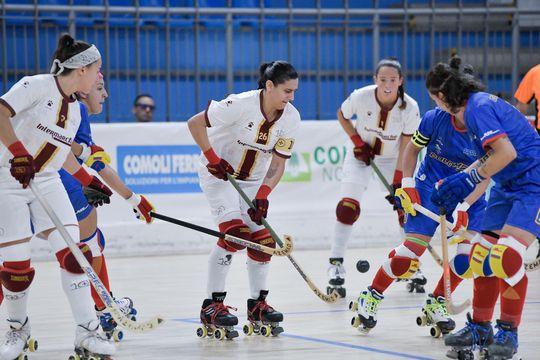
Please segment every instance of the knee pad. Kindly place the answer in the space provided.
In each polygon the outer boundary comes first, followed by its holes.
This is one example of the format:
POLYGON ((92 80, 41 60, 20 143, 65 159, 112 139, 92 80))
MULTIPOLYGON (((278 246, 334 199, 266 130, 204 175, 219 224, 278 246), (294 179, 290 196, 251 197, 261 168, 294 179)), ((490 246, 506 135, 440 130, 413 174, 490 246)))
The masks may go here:
MULTIPOLYGON (((420 266, 420 261, 416 258, 412 258, 404 256, 400 256, 395 254, 389 257, 383 264, 383 268, 388 275, 394 278, 405 279, 409 278, 416 273, 420 266)), ((389 254, 392 255, 392 252, 389 254)))
POLYGON ((527 247, 512 236, 502 236, 499 241, 498 244, 494 245, 491 250, 489 256, 489 263, 494 275, 499 278, 503 279, 512 286, 521 280, 525 274, 523 262, 523 256, 527 247))
POLYGON ((457 252, 455 256, 450 261, 450 266, 453 272, 458 276, 463 279, 469 279, 473 277, 473 272, 470 265, 470 253, 473 246, 466 240, 458 244, 457 248, 457 252))
POLYGON ((3 286, 8 290, 15 293, 25 291, 29 287, 33 280, 35 273, 34 268, 29 266, 31 261, 26 261, 23 269, 11 268, 9 263, 3 263, 6 265, 0 269, 0 279, 3 286))
MULTIPOLYGON (((73 254, 69 249, 70 248, 65 248, 57 253, 56 256, 60 264, 60 267, 64 269, 70 273, 77 274, 83 274, 84 272, 73 254)), ((92 254, 90 249, 87 244, 79 243, 77 245, 87 260, 91 264, 92 262, 92 254)))
POLYGON ((97 228, 98 236, 98 243, 100 247, 101 251, 102 253, 105 247, 105 240, 104 236, 102 232, 99 228, 97 228))
POLYGON ((102 252, 102 248, 99 242, 100 242, 99 235, 99 229, 97 229, 91 236, 85 239, 82 239, 81 242, 87 245, 90 249, 93 257, 97 257, 101 256, 102 252))
POLYGON ((485 277, 493 276, 493 272, 491 268, 488 260, 489 252, 493 245, 497 242, 498 236, 497 234, 489 231, 482 231, 482 235, 478 234, 473 238, 472 242, 473 242, 470 254, 470 266, 472 271, 474 275, 485 277))
MULTIPOLYGON (((276 247, 276 243, 267 229, 263 229, 256 232, 252 234, 252 241, 259 244, 269 247, 274 248, 276 247)), ((271 260, 272 255, 268 254, 249 248, 248 247, 247 251, 248 257, 255 261, 262 262, 267 262, 271 260)))
MULTIPOLYGON (((230 221, 219 224, 220 231, 226 234, 233 236, 250 241, 251 241, 251 232, 249 228, 243 221, 238 219, 235 219, 230 221)), ((221 247, 228 251, 235 252, 235 251, 244 249, 246 247, 235 243, 228 242, 224 239, 220 238, 216 244, 221 247)))
POLYGON ((338 221, 344 224, 348 225, 352 225, 358 218, 360 214, 360 205, 358 201, 354 199, 350 198, 343 198, 338 202, 336 209, 336 216, 338 221))

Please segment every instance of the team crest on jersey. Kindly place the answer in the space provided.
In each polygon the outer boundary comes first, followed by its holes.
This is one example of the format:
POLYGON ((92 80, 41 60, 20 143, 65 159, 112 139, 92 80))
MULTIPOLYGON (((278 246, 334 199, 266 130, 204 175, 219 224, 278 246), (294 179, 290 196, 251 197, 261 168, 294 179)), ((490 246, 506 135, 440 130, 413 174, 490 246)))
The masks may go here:
POLYGON ((437 154, 441 154, 443 146, 444 145, 441 138, 440 137, 436 139, 434 147, 437 154))
POLYGON ((249 130, 251 130, 253 128, 254 124, 251 120, 245 128, 249 130))
POLYGON ((52 100, 48 100, 47 103, 47 107, 51 108, 54 103, 52 100))
POLYGON ((371 110, 370 112, 369 110, 367 113, 367 116, 371 116, 372 114, 371 110))
POLYGON ((490 94, 489 97, 490 100, 495 102, 499 99, 498 98, 496 95, 490 94))

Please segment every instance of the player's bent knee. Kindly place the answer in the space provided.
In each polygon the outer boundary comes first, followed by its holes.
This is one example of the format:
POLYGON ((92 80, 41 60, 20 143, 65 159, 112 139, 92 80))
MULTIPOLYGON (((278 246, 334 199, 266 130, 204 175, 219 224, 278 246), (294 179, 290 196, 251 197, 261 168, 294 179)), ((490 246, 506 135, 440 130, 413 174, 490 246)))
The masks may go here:
POLYGON ((35 271, 33 267, 29 267, 25 269, 15 269, 3 266, 0 271, 0 279, 3 286, 8 290, 12 292, 21 292, 27 289, 30 285, 34 279, 35 271))
POLYGON ((404 279, 409 278, 417 272, 420 266, 420 263, 418 259, 402 256, 396 255, 395 250, 392 250, 387 260, 383 263, 383 268, 387 274, 395 278, 404 279))
MULTIPOLYGON (((219 224, 220 231, 226 234, 246 240, 251 241, 251 232, 248 226, 244 224, 242 220, 235 220, 219 224)), ((231 242, 229 242, 222 238, 220 238, 217 244, 221 247, 228 251, 234 252, 245 248, 245 246, 231 242)))
POLYGON ((479 243, 475 243, 471 249, 470 258, 470 267, 473 273, 473 274, 484 277, 488 277, 493 275, 493 272, 490 266, 488 259, 490 249, 479 243))
MULTIPOLYGON (((267 229, 263 229, 256 232, 252 234, 252 241, 261 245, 268 247, 275 248, 276 244, 270 233, 267 229)), ((248 255, 252 260, 260 262, 267 262, 271 260, 272 255, 268 254, 249 248, 247 250, 248 255)))
MULTIPOLYGON (((56 256, 60 264, 60 267, 71 273, 80 274, 85 273, 81 267, 73 254, 69 249, 70 248, 65 248, 57 253, 56 256)), ((88 245, 79 242, 78 246, 82 253, 89 263, 92 263, 92 253, 88 245)))
POLYGON ((522 272, 521 276, 518 281, 523 277, 524 271, 523 258, 519 251, 508 245, 502 244, 496 244, 491 250, 489 256, 489 263, 494 275, 499 278, 504 279, 510 278, 522 272))
POLYGON ((338 202, 336 209, 336 216, 338 221, 344 224, 349 225, 353 225, 359 217, 360 213, 360 205, 358 201, 354 199, 350 198, 343 198, 338 202))
POLYGON ((450 262, 450 266, 454 273, 458 276, 463 279, 469 279, 473 277, 473 272, 470 265, 469 254, 457 254, 450 262))

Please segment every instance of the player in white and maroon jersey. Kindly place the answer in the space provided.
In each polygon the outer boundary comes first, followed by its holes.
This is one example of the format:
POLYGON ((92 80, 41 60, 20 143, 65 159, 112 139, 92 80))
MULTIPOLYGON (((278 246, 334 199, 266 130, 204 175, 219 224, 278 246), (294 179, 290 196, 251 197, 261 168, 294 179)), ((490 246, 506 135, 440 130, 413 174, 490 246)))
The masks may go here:
MULTIPOLYGON (((55 54, 51 74, 46 74, 24 77, 0 98, 0 195, 3 203, 0 209, 0 250, 4 261, 0 276, 5 297, 4 302, 10 327, 0 348, 0 358, 13 359, 23 353, 30 340, 30 325, 27 314, 28 294, 35 272, 31 266, 29 242, 33 234, 31 226, 38 237, 48 240, 60 264, 62 285, 69 301, 76 324, 75 348, 77 352, 93 354, 99 358, 114 354, 114 346, 99 336, 96 331, 99 323, 95 313, 88 280, 56 228, 29 188, 28 183, 32 180, 54 209, 60 220, 73 239, 79 239, 79 230, 75 213, 58 175, 58 169, 64 168, 83 184, 108 196, 113 193, 95 177, 88 174, 78 163, 71 151, 71 144, 81 121, 79 104, 74 95, 78 91, 88 93, 97 79, 101 64, 101 55, 95 46, 74 39, 66 34, 60 38, 55 54)), ((80 248, 91 261, 89 248, 85 246, 80 248)))
MULTIPOLYGON (((378 64, 375 71, 374 80, 375 85, 367 86, 353 91, 338 110, 337 115, 339 122, 351 140, 343 165, 343 176, 341 186, 341 200, 337 203, 336 214, 337 219, 328 267, 329 285, 327 289, 329 293, 335 288, 343 298, 346 293, 344 286, 345 269, 343 264, 346 247, 352 231, 352 227, 360 215, 360 200, 368 185, 371 174, 370 162, 374 161, 387 180, 394 172, 393 181, 394 190, 401 187, 402 170, 400 156, 420 123, 419 110, 417 102, 404 92, 403 77, 400 63, 393 59, 383 59, 378 64), (355 116, 356 122, 354 127, 351 120, 355 116)), ((398 211, 399 222, 403 227, 403 213, 398 211)), ((394 198, 389 196, 387 200, 392 202, 394 198)))
MULTIPOLYGON (((298 75, 293 66, 281 60, 261 65, 258 90, 231 95, 220 101, 211 101, 207 109, 188 120, 189 129, 203 152, 199 169, 200 185, 211 207, 211 211, 220 231, 274 248, 275 243, 270 234, 262 225, 261 219, 266 217, 268 206, 268 195, 278 183, 284 171, 285 161, 290 157, 296 133, 300 125, 300 114, 291 103, 298 85, 298 75), (227 183, 227 173, 232 174, 249 197, 254 199, 256 211, 249 208, 231 184, 227 183)), ((219 239, 210 256, 207 289, 207 299, 202 303, 201 320, 204 325, 227 326, 237 325, 238 320, 223 304, 225 293, 225 282, 233 254, 244 247, 219 239)), ((268 291, 266 283, 271 256, 248 248, 247 265, 251 297, 248 301, 248 318, 263 321, 280 322, 283 316, 268 305, 265 300, 268 291)))

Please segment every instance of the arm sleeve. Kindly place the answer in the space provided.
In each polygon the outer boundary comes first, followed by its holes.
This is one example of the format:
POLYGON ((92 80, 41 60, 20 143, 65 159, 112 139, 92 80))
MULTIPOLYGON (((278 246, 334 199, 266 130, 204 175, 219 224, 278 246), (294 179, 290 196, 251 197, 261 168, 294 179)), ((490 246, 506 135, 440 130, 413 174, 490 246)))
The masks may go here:
POLYGON ((530 103, 534 96, 533 89, 533 84, 538 77, 537 75, 540 70, 535 71, 532 68, 524 77, 514 95, 515 98, 520 102, 526 104, 530 103))
POLYGON ((434 111, 428 111, 423 117, 420 123, 418 128, 415 132, 411 140, 414 145, 420 148, 427 146, 429 142, 432 135, 433 131, 434 111))
MULTIPOLYGON (((469 118, 466 122, 470 131, 478 137, 482 143, 482 147, 487 148, 490 143, 502 137, 507 136, 506 131, 505 131, 494 107, 486 103, 475 108, 469 114, 469 118)), ((495 101, 502 101, 504 100, 498 99, 495 101)))
POLYGON ((240 119, 242 115, 242 106, 240 100, 229 97, 220 101, 210 101, 209 105, 205 112, 205 117, 208 127, 223 126, 228 126, 232 124, 240 119))
POLYGON ((291 157, 292 153, 292 149, 294 145, 295 139, 300 126, 300 120, 299 118, 295 125, 288 131, 279 138, 274 147, 273 152, 279 156, 287 159, 291 157))
POLYGON ((12 117, 21 112, 35 105, 41 97, 43 92, 47 90, 45 86, 36 79, 31 77, 23 77, 20 81, 15 84, 9 91, 0 98, 0 102, 9 109, 12 117))
POLYGON ((404 125, 403 135, 412 135, 418 128, 420 122, 419 109, 417 103, 411 101, 408 105, 406 111, 407 112, 404 125))
POLYGON ((356 101, 356 92, 352 92, 349 96, 341 105, 341 111, 343 115, 345 118, 350 120, 355 115, 356 111, 357 110, 355 105, 356 101))

